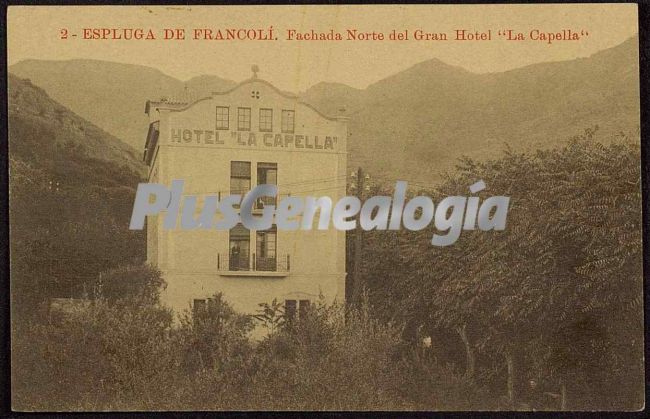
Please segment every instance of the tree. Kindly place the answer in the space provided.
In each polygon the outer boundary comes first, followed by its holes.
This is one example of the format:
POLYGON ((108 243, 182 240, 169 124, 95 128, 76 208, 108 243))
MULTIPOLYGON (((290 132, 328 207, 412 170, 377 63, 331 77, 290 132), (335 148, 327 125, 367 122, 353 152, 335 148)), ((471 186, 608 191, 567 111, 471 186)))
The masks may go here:
MULTIPOLYGON (((452 195, 467 195, 467 187, 482 178, 488 186, 479 197, 502 195, 511 197, 507 228, 502 232, 464 231, 455 246, 436 248, 429 245, 432 230, 400 234, 393 253, 384 253, 384 265, 409 263, 408 276, 395 281, 393 272, 383 275, 392 286, 400 287, 401 304, 394 305, 394 312, 457 331, 464 342, 467 354, 466 369, 471 374, 475 347, 483 351, 502 353, 506 361, 509 400, 515 408, 523 391, 523 377, 537 374, 557 383, 584 387, 587 377, 604 379, 602 372, 607 371, 610 382, 623 383, 618 389, 639 389, 642 381, 641 370, 641 237, 639 144, 620 137, 605 145, 596 140, 594 131, 589 130, 562 147, 532 152, 507 152, 499 159, 481 162, 464 159, 439 188, 428 193, 435 198, 452 195), (571 374, 556 361, 569 355, 576 368, 571 374), (635 375, 621 374, 619 365, 628 365, 635 375), (573 334, 581 334, 579 339, 566 339, 573 334)), ((602 395, 592 399, 615 400, 596 387, 582 392, 602 395)), ((620 395, 619 399, 634 407, 639 399, 633 394, 620 395)), ((571 406, 580 406, 577 396, 571 406)))

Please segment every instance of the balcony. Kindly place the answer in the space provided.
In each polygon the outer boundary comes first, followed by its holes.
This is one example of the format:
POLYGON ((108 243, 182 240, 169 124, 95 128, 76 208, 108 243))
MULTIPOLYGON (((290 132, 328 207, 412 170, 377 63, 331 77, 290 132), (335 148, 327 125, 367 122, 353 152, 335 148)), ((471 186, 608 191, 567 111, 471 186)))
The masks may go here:
MULTIPOLYGON (((278 201, 286 197, 292 196, 289 192, 284 194, 279 194, 275 197, 267 196, 258 197, 255 202, 252 209, 256 213, 260 213, 267 206, 271 205, 277 207, 278 201)), ((222 193, 221 191, 219 194, 219 199, 226 196, 231 195, 241 195, 242 199, 251 189, 246 189, 244 190, 231 190, 228 192, 222 193)), ((234 204, 232 208, 240 208, 240 204, 234 204)))
POLYGON ((290 271, 290 255, 279 255, 275 257, 262 257, 254 253, 250 254, 231 255, 223 254, 217 254, 217 269, 221 275, 228 276, 255 276, 278 277, 284 277, 288 275, 290 271))
POLYGON ((264 196, 262 197, 257 198, 255 205, 255 210, 262 210, 267 206, 277 206, 277 197, 264 196))
MULTIPOLYGON (((277 205, 277 197, 263 196, 257 198, 253 206, 253 211, 263 210, 265 206, 270 205, 277 205)), ((232 190, 231 189, 229 193, 225 193, 224 196, 233 195, 241 195, 242 199, 246 194, 250 192, 250 189, 246 189, 244 190, 232 190)), ((235 204, 237 205, 233 205, 234 208, 240 208, 239 204, 235 204)), ((221 198, 221 192, 220 194, 220 200, 221 198)))

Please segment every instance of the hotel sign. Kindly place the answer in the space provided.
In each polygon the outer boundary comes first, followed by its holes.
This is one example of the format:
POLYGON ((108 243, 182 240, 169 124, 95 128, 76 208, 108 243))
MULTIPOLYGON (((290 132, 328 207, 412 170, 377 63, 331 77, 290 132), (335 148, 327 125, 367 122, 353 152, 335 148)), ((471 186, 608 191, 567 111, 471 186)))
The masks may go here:
POLYGON ((266 132, 239 131, 213 130, 181 129, 171 129, 171 134, 169 138, 170 143, 174 144, 195 145, 223 145, 245 147, 325 150, 334 150, 338 140, 337 136, 310 135, 266 132))

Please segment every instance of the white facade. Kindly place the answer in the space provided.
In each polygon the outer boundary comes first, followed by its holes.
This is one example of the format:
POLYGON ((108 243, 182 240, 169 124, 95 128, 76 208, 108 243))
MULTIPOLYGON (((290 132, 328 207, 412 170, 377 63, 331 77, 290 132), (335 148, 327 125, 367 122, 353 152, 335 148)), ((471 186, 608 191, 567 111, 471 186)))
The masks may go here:
MULTIPOLYGON (((346 165, 347 119, 343 117, 328 118, 292 96, 284 94, 267 82, 253 77, 227 92, 217 93, 191 103, 163 101, 147 102, 146 111, 151 119, 144 160, 149 166, 149 182, 170 186, 173 179, 184 179, 184 195, 199 195, 199 209, 204 196, 241 193, 261 183, 277 183, 280 196, 329 196, 335 204, 346 193, 346 165)), ((162 296, 162 301, 177 311, 187 309, 220 291, 238 312, 253 314, 259 309, 258 304, 276 299, 287 304, 287 309, 296 310, 323 295, 327 301, 343 301, 345 296, 345 233, 331 227, 327 230, 267 231, 248 231, 241 225, 230 231, 208 230, 167 230, 162 228, 163 214, 147 219, 147 261, 160 269, 168 285, 162 296)))

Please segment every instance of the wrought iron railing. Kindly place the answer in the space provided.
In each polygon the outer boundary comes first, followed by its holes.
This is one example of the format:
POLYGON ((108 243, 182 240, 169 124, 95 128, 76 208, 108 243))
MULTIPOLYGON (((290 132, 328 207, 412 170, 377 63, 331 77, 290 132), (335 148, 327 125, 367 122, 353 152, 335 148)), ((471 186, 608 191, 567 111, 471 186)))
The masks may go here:
POLYGON ((261 210, 262 208, 263 210, 266 205, 270 205, 277 206, 277 199, 276 197, 266 196, 261 196, 263 197, 259 197, 256 201, 255 209, 261 210))
POLYGON ((280 255, 273 257, 263 257, 253 253, 249 254, 217 254, 217 267, 218 271, 231 271, 254 272, 289 272, 291 261, 290 255, 280 255))
MULTIPOLYGON (((250 270, 250 256, 247 254, 231 254, 229 258, 228 258, 226 262, 227 270, 232 271, 246 271, 250 270)), ((218 260, 218 264, 220 264, 220 260, 218 260)), ((218 259, 221 259, 220 255, 218 259)))
MULTIPOLYGON (((278 197, 264 196, 257 198, 255 203, 252 210, 262 210, 267 205, 272 205, 276 206, 278 197)), ((223 195, 239 195, 244 196, 251 190, 246 189, 244 190, 232 190, 228 193, 224 193, 223 195)), ((240 208, 239 204, 235 204, 237 205, 233 205, 234 208, 240 208)), ((289 196, 287 193, 283 196, 289 196)), ((220 192, 220 197, 222 194, 220 192)))

